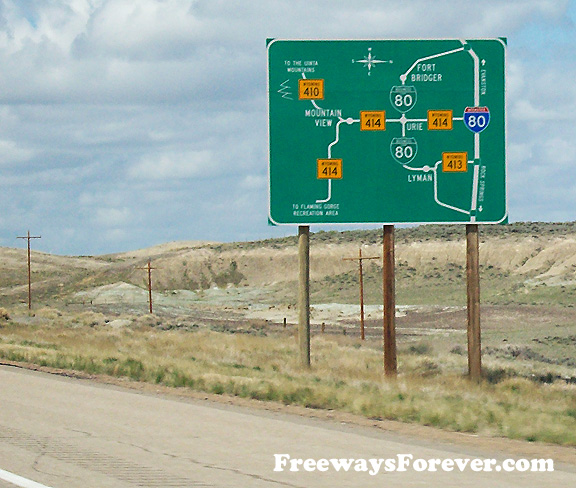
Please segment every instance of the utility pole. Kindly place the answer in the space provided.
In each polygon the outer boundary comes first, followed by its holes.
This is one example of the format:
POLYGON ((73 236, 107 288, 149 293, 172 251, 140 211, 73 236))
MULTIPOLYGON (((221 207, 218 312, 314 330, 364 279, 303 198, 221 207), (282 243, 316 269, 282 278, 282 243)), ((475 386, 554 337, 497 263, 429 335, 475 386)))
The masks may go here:
POLYGON ((22 239, 27 239, 27 255, 28 277, 28 307, 31 311, 31 250, 30 239, 38 239, 42 236, 31 236, 29 229, 26 236, 17 236, 17 238, 22 239))
POLYGON ((362 250, 360 247, 359 252, 359 256, 356 258, 342 258, 345 260, 358 261, 359 265, 359 276, 360 298, 360 314, 361 336, 361 340, 365 340, 365 334, 364 311, 364 301, 363 278, 363 260, 368 260, 379 259, 379 257, 362 257, 362 250))
POLYGON ((148 283, 149 305, 149 313, 152 314, 153 312, 152 288, 152 276, 151 271, 154 269, 159 269, 151 267, 151 260, 149 259, 146 266, 137 268, 135 269, 140 269, 147 270, 148 274, 148 283))

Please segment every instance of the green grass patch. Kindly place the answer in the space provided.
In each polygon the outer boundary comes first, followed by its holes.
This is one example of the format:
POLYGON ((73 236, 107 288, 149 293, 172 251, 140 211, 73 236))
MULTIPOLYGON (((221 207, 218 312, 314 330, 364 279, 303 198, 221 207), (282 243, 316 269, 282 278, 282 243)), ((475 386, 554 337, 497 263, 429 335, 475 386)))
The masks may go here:
POLYGON ((485 370, 486 380, 479 384, 470 383, 465 377, 466 355, 436 351, 429 341, 411 344, 399 356, 399 377, 392 381, 383 381, 381 353, 379 349, 359 345, 356 339, 340 336, 313 337, 312 346, 312 370, 300 369, 295 338, 286 335, 256 336, 218 332, 202 329, 191 331, 174 330, 160 331, 146 327, 116 330, 101 326, 63 326, 61 317, 54 324, 42 327, 8 324, 0 330, 0 358, 83 372, 126 378, 136 381, 314 408, 341 410, 374 419, 387 419, 416 423, 459 432, 467 432, 576 446, 576 386, 560 380, 557 370, 532 369, 529 363, 486 357, 485 370))

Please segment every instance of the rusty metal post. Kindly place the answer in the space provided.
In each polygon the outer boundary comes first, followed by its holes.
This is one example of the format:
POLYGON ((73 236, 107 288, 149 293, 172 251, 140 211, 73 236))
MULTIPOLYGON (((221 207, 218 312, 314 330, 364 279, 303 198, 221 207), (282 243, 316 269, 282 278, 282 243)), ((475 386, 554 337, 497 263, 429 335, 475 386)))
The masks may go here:
POLYGON ((397 358, 396 343, 395 320, 395 268, 394 245, 394 225, 384 225, 383 230, 383 333, 384 365, 384 372, 386 376, 397 376, 397 358))
POLYGON ((299 313, 298 332, 300 356, 300 362, 303 367, 310 368, 310 291, 309 282, 310 268, 309 245, 309 226, 298 226, 299 262, 299 288, 298 303, 299 313))
POLYGON ((26 236, 17 236, 18 239, 27 239, 27 258, 28 280, 28 309, 31 310, 32 297, 31 286, 31 250, 30 239, 38 239, 42 236, 31 236, 29 229, 26 236))
POLYGON ((468 323, 467 327, 468 349, 468 367, 470 380, 479 381, 482 377, 481 354, 480 300, 480 284, 479 261, 479 237, 477 224, 466 224, 467 253, 467 301, 468 323))

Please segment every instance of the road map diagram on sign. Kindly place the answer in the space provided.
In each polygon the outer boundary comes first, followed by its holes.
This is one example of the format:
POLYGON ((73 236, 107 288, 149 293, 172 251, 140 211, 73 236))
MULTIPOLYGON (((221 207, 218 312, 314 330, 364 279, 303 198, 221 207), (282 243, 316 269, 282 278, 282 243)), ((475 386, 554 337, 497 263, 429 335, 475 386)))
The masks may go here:
POLYGON ((270 159, 270 220, 274 223, 357 223, 466 222, 499 223, 507 219, 506 201, 504 81, 505 42, 500 39, 481 40, 357 41, 270 41, 268 45, 269 61, 270 159))

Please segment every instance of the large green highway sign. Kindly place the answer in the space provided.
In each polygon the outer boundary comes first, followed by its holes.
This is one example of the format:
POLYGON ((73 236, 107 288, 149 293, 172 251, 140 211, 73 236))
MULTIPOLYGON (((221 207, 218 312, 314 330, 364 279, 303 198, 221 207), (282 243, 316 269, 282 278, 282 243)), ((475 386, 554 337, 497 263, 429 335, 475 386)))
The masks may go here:
POLYGON ((501 223, 507 221, 505 145, 505 39, 462 40, 268 40, 268 53, 270 222, 277 224, 384 223, 501 223))

